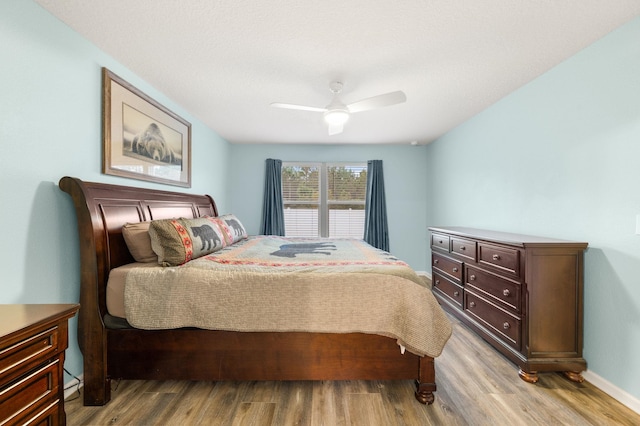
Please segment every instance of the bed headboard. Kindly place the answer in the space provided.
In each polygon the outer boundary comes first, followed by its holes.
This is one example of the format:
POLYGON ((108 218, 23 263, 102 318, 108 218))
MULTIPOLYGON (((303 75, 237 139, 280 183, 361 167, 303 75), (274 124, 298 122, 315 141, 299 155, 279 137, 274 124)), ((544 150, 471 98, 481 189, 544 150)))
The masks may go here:
POLYGON ((198 195, 142 188, 87 182, 71 177, 63 177, 59 182, 60 189, 69 194, 73 200, 77 218, 80 248, 81 266, 81 278, 79 327, 86 321, 102 321, 106 311, 105 291, 109 270, 133 261, 122 235, 122 226, 128 222, 137 222, 178 217, 196 218, 204 215, 217 216, 218 212, 214 201, 209 195, 198 195))

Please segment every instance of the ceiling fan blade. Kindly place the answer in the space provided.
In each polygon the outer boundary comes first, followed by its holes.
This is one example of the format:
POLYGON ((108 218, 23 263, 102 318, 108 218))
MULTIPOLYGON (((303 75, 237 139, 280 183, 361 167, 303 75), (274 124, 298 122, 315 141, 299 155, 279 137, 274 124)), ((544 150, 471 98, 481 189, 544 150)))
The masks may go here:
POLYGON ((343 132, 343 124, 335 124, 333 125, 329 125, 328 130, 328 134, 330 135, 334 135, 339 134, 343 132))
POLYGON ((347 105, 349 112, 353 113, 363 111, 379 108, 396 104, 402 103, 406 101, 406 96, 402 90, 388 93, 367 98, 347 105))
POLYGON ((316 112, 325 112, 326 108, 317 107, 300 105, 284 103, 279 103, 275 102, 277 103, 271 103, 270 106, 280 108, 299 110, 311 111, 316 112))

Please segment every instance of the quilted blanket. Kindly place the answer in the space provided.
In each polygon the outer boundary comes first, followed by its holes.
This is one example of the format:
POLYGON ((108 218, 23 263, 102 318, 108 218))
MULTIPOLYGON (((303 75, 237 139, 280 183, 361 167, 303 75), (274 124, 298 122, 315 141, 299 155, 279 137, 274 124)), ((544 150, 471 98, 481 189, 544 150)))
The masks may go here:
POLYGON ((233 331, 283 332, 288 331, 343 333, 359 332, 377 334, 395 338, 400 346, 418 355, 439 356, 451 333, 451 325, 430 290, 409 266, 387 252, 376 249, 360 240, 348 239, 308 239, 261 236, 250 238, 211 254, 176 267, 143 267, 131 269, 126 278, 125 293, 125 308, 127 319, 132 326, 143 329, 165 329, 187 327, 233 331))

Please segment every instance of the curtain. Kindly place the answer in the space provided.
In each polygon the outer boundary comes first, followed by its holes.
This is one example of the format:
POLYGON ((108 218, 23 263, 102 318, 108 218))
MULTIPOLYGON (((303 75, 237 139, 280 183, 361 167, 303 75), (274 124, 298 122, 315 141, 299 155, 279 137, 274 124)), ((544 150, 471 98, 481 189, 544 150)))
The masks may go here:
POLYGON ((371 160, 367 162, 367 182, 365 206, 365 225, 364 240, 371 245, 382 250, 389 251, 389 242, 387 217, 382 160, 371 160))
POLYGON ((281 175, 282 161, 275 159, 266 159, 266 166, 262 221, 260 233, 263 235, 275 235, 284 236, 285 232, 283 200, 282 193, 282 180, 281 175))

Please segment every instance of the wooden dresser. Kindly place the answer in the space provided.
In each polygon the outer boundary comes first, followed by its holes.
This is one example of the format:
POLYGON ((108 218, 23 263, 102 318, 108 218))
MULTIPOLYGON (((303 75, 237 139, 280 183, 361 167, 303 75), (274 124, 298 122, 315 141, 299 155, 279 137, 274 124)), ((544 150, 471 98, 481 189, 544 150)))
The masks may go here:
POLYGON ((32 305, 0 305, 0 425, 66 425, 66 418, 64 410, 64 385, 63 368, 66 349, 68 345, 68 319, 74 316, 80 306, 76 304, 36 304, 32 305))
POLYGON ((443 307, 467 325, 508 358, 520 367, 519 375, 523 380, 533 383, 538 380, 538 372, 561 371, 572 380, 580 382, 587 363, 582 357, 583 339, 583 253, 588 243, 567 241, 461 227, 431 227, 433 291, 443 307))

